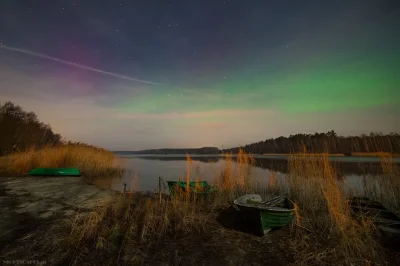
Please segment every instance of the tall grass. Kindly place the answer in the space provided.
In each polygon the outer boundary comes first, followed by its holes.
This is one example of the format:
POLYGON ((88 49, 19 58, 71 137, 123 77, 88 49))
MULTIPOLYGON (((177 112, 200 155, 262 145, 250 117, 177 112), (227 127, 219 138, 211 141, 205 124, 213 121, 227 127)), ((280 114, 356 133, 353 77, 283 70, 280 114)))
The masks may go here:
POLYGON ((0 173, 3 175, 18 176, 25 175, 34 168, 42 167, 47 168, 56 168, 73 167, 79 168, 84 176, 107 176, 121 174, 123 170, 118 163, 115 156, 112 152, 103 149, 90 146, 68 144, 66 145, 62 145, 46 147, 38 150, 32 149, 22 152, 12 154, 0 159, 3 163, 0 166, 0 173))
MULTIPOLYGON (((214 223, 212 212, 221 210, 215 206, 229 206, 234 198, 244 193, 257 193, 251 170, 254 161, 252 155, 239 151, 235 165, 231 154, 227 154, 225 163, 214 183, 218 192, 210 199, 194 199, 187 193, 182 191, 171 198, 164 196, 160 198, 151 194, 130 193, 128 198, 122 194, 90 213, 68 223, 67 230, 62 235, 62 228, 49 231, 47 249, 54 250, 62 245, 66 258, 73 258, 73 264, 78 265, 86 260, 100 261, 104 264, 126 263, 137 265, 165 262, 174 265, 194 265, 203 263, 201 256, 193 255, 201 240, 206 241, 209 248, 216 248, 215 237, 212 243, 210 236, 227 237, 228 233, 220 234, 214 223)), ((338 179, 338 175, 328 160, 328 154, 292 154, 289 158, 289 172, 284 180, 279 179, 276 173, 272 173, 266 189, 267 196, 284 195, 294 202, 296 216, 294 228, 288 230, 289 240, 286 244, 288 252, 292 254, 296 265, 359 265, 386 264, 385 254, 379 243, 379 236, 370 219, 356 221, 351 214, 347 199, 345 184, 338 179)), ((379 194, 374 197, 385 197, 386 202, 391 202, 393 209, 398 208, 400 185, 398 168, 388 159, 382 158, 382 167, 386 169, 387 177, 375 185, 387 195, 379 194)), ((192 159, 187 155, 186 173, 183 179, 187 182, 198 179, 191 176, 192 159)))
POLYGON ((218 203, 224 202, 225 203, 231 203, 234 199, 240 195, 245 193, 249 193, 254 190, 254 186, 252 178, 252 173, 255 162, 254 157, 250 154, 247 153, 240 149, 236 157, 236 169, 232 167, 233 158, 232 153, 225 154, 225 164, 221 170, 219 177, 215 180, 214 184, 218 189, 220 191, 218 199, 219 199, 218 203))
POLYGON ((289 157, 288 194, 298 207, 296 211, 298 216, 296 222, 299 227, 299 232, 292 242, 298 264, 307 265, 311 264, 328 263, 335 255, 335 263, 346 265, 365 265, 372 262, 380 262, 383 260, 380 244, 375 238, 375 228, 370 220, 357 221, 352 217, 343 183, 338 180, 338 176, 328 160, 328 154, 296 154, 289 157), (300 230, 304 227, 308 230, 300 230))
MULTIPOLYGON (((198 238, 209 232, 209 213, 205 212, 204 201, 197 201, 184 191, 178 190, 171 199, 165 196, 160 199, 155 194, 136 192, 133 184, 127 193, 114 197, 89 213, 82 215, 77 215, 75 219, 69 221, 65 224, 57 224, 49 231, 45 241, 44 249, 53 253, 58 254, 56 259, 66 260, 74 265, 81 265, 89 259, 93 264, 110 265, 122 264, 137 265, 158 265, 162 262, 167 262, 173 265, 195 265, 202 260, 193 262, 196 258, 186 256, 185 260, 177 254, 178 250, 171 247, 167 244, 180 243, 179 252, 186 253, 195 245, 198 238), (90 254, 97 254, 91 258, 90 254), (59 248, 63 247, 61 254, 59 248)), ((190 176, 186 175, 187 181, 190 182, 190 176)), ((188 162, 188 170, 192 163, 188 162)))
POLYGON ((383 174, 378 177, 369 175, 363 176, 363 194, 367 196, 384 204, 386 208, 400 216, 400 170, 399 165, 393 162, 393 158, 390 154, 386 154, 381 157, 381 165, 383 170, 383 174))

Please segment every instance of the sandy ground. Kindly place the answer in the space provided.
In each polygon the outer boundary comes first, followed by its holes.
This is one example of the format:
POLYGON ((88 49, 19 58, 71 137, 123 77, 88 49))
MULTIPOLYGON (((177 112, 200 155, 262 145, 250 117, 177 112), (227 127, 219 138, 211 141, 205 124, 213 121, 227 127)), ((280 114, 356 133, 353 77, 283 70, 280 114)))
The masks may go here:
MULTIPOLYGON (((20 253, 29 254, 18 249, 18 241, 29 236, 33 236, 43 228, 55 221, 60 221, 71 217, 78 212, 81 213, 92 209, 112 196, 115 192, 107 190, 102 190, 92 185, 85 183, 82 177, 21 177, 17 178, 9 177, 2 177, 0 180, 0 211, 1 215, 0 224, 0 260, 14 259, 20 253)), ((33 258, 27 257, 26 260, 34 260, 40 258, 33 258)))

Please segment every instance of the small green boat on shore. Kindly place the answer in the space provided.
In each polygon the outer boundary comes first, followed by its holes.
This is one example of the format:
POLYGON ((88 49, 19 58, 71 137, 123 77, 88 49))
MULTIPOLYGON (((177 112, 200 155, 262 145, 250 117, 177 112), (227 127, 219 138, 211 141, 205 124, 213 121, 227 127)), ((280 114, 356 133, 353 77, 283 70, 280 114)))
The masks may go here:
POLYGON ((32 169, 29 173, 29 175, 34 176, 80 176, 80 170, 76 168, 34 168, 36 169, 32 169))
MULTIPOLYGON (((191 197, 195 196, 197 198, 206 198, 210 195, 209 194, 215 191, 215 188, 207 183, 207 181, 193 181, 189 182, 189 188, 191 196, 191 197)), ((175 196, 177 192, 178 193, 186 192, 187 185, 187 181, 167 181, 168 186, 169 190, 171 196, 175 196)))
POLYGON ((291 222, 295 215, 293 203, 289 199, 285 197, 279 196, 272 199, 268 201, 263 202, 260 195, 256 194, 247 194, 242 196, 234 201, 234 205, 249 219, 251 224, 259 228, 258 232, 262 235, 267 234, 270 230, 283 227, 287 225, 291 222))

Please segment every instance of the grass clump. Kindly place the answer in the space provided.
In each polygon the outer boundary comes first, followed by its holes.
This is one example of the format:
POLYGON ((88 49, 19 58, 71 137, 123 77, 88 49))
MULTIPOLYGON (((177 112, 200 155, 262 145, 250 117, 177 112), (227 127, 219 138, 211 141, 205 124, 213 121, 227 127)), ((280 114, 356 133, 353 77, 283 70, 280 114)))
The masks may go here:
POLYGON ((141 265, 158 265, 162 262, 167 262, 173 265, 191 265, 198 258, 197 264, 201 261, 201 256, 187 256, 187 252, 194 254, 199 251, 194 247, 198 244, 199 237, 203 239, 208 235, 210 220, 207 213, 203 211, 200 205, 178 200, 168 200, 164 198, 161 202, 154 194, 135 193, 128 197, 123 195, 116 197, 89 213, 68 222, 67 226, 63 225, 56 225, 46 238, 45 249, 71 262, 75 265, 82 265, 89 260, 91 264, 112 265, 120 264, 141 265), (174 247, 175 243, 179 243, 179 252, 186 253, 185 259, 177 256, 174 247))
POLYGON ((61 144, 63 145, 51 146, 39 149, 32 149, 22 152, 14 153, 0 158, 0 175, 17 176, 21 176, 25 175, 34 168, 62 168, 67 167, 79 168, 82 174, 86 177, 119 175, 124 171, 118 164, 115 156, 112 152, 99 148, 87 145, 69 144, 61 144))
POLYGON ((348 202, 348 195, 346 195, 343 183, 339 181, 337 175, 328 158, 328 154, 296 154, 289 157, 288 193, 297 206, 296 211, 297 217, 296 221, 298 228, 296 235, 291 242, 297 265, 302 265, 335 263, 341 265, 367 265, 372 262, 383 262, 382 249, 376 237, 375 229, 371 220, 356 221, 352 216, 348 202))

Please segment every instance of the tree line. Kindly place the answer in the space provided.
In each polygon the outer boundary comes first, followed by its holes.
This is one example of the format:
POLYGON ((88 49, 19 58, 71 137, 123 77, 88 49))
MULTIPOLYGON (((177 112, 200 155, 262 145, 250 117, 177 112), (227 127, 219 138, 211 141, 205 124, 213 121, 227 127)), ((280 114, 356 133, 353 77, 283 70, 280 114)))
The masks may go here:
MULTIPOLYGON (((254 154, 276 153, 281 154, 289 153, 308 152, 323 153, 321 152, 335 153, 339 153, 347 155, 357 152, 381 152, 400 153, 400 133, 395 133, 385 134, 372 132, 368 135, 352 136, 338 136, 333 130, 326 133, 304 134, 297 134, 286 137, 271 138, 263 141, 229 149, 220 150, 215 147, 205 147, 197 149, 168 149, 146 150, 146 152, 158 154, 183 153, 196 154, 213 154, 231 152, 236 154, 241 148, 246 152, 254 154)), ((39 121, 35 113, 25 111, 19 106, 9 101, 2 104, 0 102, 0 156, 14 152, 23 151, 32 148, 40 148, 45 146, 61 144, 84 146, 98 148, 87 144, 62 141, 60 134, 54 133, 49 125, 39 121)), ((139 151, 138 153, 144 153, 144 151, 139 151)))
POLYGON ((61 143, 61 136, 53 132, 50 125, 40 122, 35 113, 25 111, 19 106, 8 101, 3 104, 0 103, 0 156, 14 152, 23 151, 32 148, 40 148, 49 145, 55 145, 61 143))
POLYGON ((377 133, 371 132, 369 135, 363 134, 359 136, 338 136, 333 130, 326 133, 304 134, 297 134, 286 137, 271 138, 263 141, 229 149, 225 149, 224 152, 228 152, 237 153, 241 147, 246 152, 254 154, 276 153, 280 154, 306 152, 322 153, 325 152, 333 154, 335 153, 349 155, 356 152, 379 152, 400 153, 400 134, 393 132, 389 134, 377 133))

